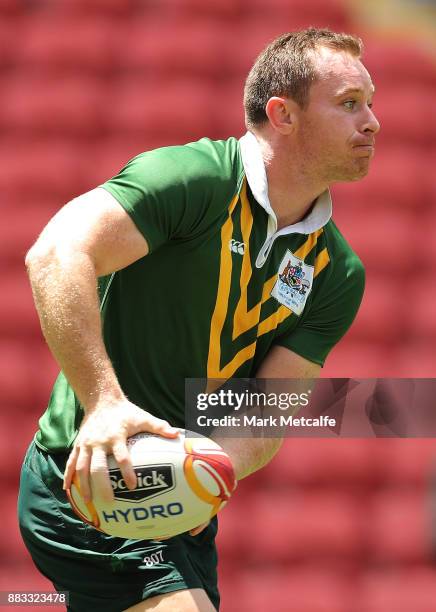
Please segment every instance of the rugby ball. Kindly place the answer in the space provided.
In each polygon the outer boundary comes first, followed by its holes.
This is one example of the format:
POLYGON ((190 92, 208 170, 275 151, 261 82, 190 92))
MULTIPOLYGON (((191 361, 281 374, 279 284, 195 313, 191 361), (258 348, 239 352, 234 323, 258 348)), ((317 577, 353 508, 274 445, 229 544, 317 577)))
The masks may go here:
POLYGON ((177 438, 171 439, 143 432, 129 438, 127 444, 137 479, 137 487, 133 490, 128 489, 113 455, 108 456, 109 475, 114 495, 114 501, 109 503, 103 500, 91 479, 92 501, 86 504, 82 498, 78 479, 74 475, 71 487, 67 493, 72 508, 81 519, 95 528, 109 535, 129 539, 145 539, 168 538, 190 530, 211 519, 227 502, 236 486, 234 471, 229 457, 221 447, 209 438, 182 430, 177 438))

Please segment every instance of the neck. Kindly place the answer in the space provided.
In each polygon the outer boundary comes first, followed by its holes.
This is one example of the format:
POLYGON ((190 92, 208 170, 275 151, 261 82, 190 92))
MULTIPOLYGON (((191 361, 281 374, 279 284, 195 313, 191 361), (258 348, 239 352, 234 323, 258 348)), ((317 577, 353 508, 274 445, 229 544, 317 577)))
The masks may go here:
POLYGON ((255 133, 260 146, 268 180, 268 194, 271 205, 276 215, 279 229, 296 223, 305 217, 310 210, 317 197, 327 189, 328 185, 324 183, 312 175, 306 166, 304 157, 296 150, 290 154, 288 144, 266 140, 262 135, 255 133))

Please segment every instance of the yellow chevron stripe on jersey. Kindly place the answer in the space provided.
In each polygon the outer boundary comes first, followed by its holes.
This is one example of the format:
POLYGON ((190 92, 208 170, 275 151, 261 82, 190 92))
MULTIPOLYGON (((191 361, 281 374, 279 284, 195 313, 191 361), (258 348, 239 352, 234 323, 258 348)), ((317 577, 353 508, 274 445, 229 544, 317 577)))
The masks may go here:
POLYGON ((317 256, 315 260, 314 269, 314 277, 316 277, 329 263, 330 262, 330 258, 327 249, 328 248, 324 248, 317 256))
POLYGON ((222 227, 221 232, 221 245, 220 268, 217 295, 215 306, 211 321, 208 363, 207 368, 208 374, 208 378, 220 378, 220 367, 221 349, 220 340, 222 331, 227 313, 228 302, 230 290, 232 263, 231 252, 228 247, 233 231, 233 225, 232 214, 239 199, 239 194, 236 194, 230 204, 228 211, 228 218, 222 227))
MULTIPOLYGON (((261 306, 271 297, 270 294, 277 279, 277 274, 273 275, 264 285, 261 301, 248 311, 247 306, 247 287, 252 274, 251 262, 249 248, 249 240, 251 232, 253 220, 247 195, 246 186, 246 182, 244 179, 244 185, 241 194, 241 228, 243 239, 245 246, 240 283, 241 289, 241 296, 236 308, 234 318, 234 324, 232 338, 234 341, 241 334, 255 326, 259 320, 261 306)), ((318 238, 322 233, 322 228, 309 236, 307 240, 294 254, 304 260, 310 251, 316 246, 318 238)))
MULTIPOLYGON (((277 274, 274 274, 264 285, 261 301, 248 311, 247 308, 247 287, 252 274, 251 262, 249 254, 248 241, 252 225, 252 217, 250 214, 251 222, 249 228, 249 232, 244 237, 244 226, 242 228, 243 241, 247 247, 245 247, 241 278, 241 296, 235 311, 233 332, 232 339, 234 340, 242 334, 257 325, 259 321, 261 306, 271 297, 270 294, 277 279, 277 274)), ((322 228, 310 235, 300 248, 296 250, 295 255, 303 260, 316 245, 319 237, 323 232, 322 228)), ((248 201, 245 188, 241 194, 242 213, 241 214, 241 225, 243 220, 248 219, 248 214, 244 211, 250 210, 250 205, 248 201)), ((278 316, 276 328, 286 317, 283 312, 278 316)), ((274 328, 269 328, 257 335, 259 336, 274 328)), ((291 314, 290 310, 285 308, 287 315, 291 314)), ((267 318, 273 320, 274 314, 267 318)))
MULTIPOLYGON (((229 207, 227 220, 221 230, 221 249, 220 270, 216 303, 211 322, 208 362, 207 366, 208 378, 229 379, 241 365, 254 356, 256 348, 257 340, 238 351, 231 361, 221 367, 221 336, 227 315, 231 285, 232 269, 232 255, 228 247, 233 231, 233 223, 232 216, 238 199, 241 205, 241 213, 240 217, 242 240, 245 245, 241 269, 240 282, 240 297, 236 306, 233 321, 232 340, 236 339, 244 333, 258 325, 257 338, 275 329, 288 317, 292 314, 291 310, 282 305, 278 306, 277 310, 263 321, 259 322, 262 305, 270 298, 271 291, 277 279, 277 273, 264 283, 261 300, 248 311, 248 287, 252 274, 249 244, 253 223, 253 218, 249 201, 247 195, 247 184, 244 178, 240 196, 233 199, 229 207)), ((322 228, 308 236, 307 240, 295 251, 295 255, 303 260, 316 245, 319 237, 324 232, 322 228)), ((324 259, 318 261, 322 267, 319 271, 329 262, 324 259)))
POLYGON ((271 315, 261 322, 259 323, 258 328, 257 336, 259 337, 266 333, 272 331, 289 316, 292 314, 292 311, 286 307, 281 304, 276 311, 271 315))
POLYGON ((232 339, 234 340, 246 331, 256 325, 259 320, 260 314, 261 303, 257 304, 248 311, 247 296, 247 288, 252 275, 252 271, 249 246, 249 242, 253 221, 250 204, 247 195, 247 184, 245 178, 241 195, 241 231, 244 244, 245 244, 240 281, 240 298, 237 304, 234 315, 232 339))

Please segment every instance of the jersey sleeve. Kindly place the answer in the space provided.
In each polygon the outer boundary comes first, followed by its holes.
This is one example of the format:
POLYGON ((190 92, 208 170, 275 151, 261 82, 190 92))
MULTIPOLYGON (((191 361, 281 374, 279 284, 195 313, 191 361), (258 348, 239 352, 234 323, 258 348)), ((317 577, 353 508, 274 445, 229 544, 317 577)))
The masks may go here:
POLYGON ((230 161, 226 163, 221 161, 226 155, 218 155, 217 147, 225 145, 204 139, 190 145, 167 147, 143 153, 134 158, 115 176, 100 186, 112 194, 131 217, 137 227, 147 241, 150 253, 167 241, 194 235, 208 224, 212 223, 218 212, 213 204, 224 201, 232 187, 232 165, 230 161))
POLYGON ((278 338, 276 344, 286 347, 310 361, 323 366, 328 354, 344 335, 351 325, 358 311, 363 295, 365 283, 365 271, 362 263, 356 255, 352 253, 334 266, 328 266, 323 274, 320 284, 307 311, 303 313, 300 324, 288 334, 278 338))

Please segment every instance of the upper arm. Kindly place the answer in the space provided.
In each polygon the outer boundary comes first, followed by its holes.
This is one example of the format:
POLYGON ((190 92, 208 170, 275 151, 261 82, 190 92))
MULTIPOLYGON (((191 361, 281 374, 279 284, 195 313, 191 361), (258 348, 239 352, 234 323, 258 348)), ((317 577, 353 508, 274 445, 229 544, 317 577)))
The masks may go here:
POLYGON ((77 252, 84 253, 90 256, 94 264, 97 276, 102 276, 121 269, 127 266, 147 254, 148 250, 147 241, 137 228, 129 215, 112 195, 104 189, 96 188, 76 198, 65 205, 49 222, 30 251, 29 256, 41 256, 50 255, 55 252, 61 256, 77 252))
POLYGON ((275 345, 270 350, 256 374, 257 378, 269 379, 280 378, 296 379, 301 378, 307 378, 316 379, 319 375, 321 366, 308 360, 294 352, 282 346, 275 345))
POLYGON ((50 256, 54 249, 59 255, 76 251, 87 253, 92 257, 98 276, 103 276, 127 266, 148 253, 154 251, 170 241, 189 238, 195 236, 214 223, 222 213, 223 202, 229 201, 234 194, 237 165, 233 164, 235 153, 234 149, 221 151, 218 157, 216 149, 223 146, 211 141, 202 142, 186 146, 169 147, 143 153, 130 160, 120 172, 102 185, 67 204, 52 220, 45 229, 31 252, 36 255, 42 253, 50 256))

